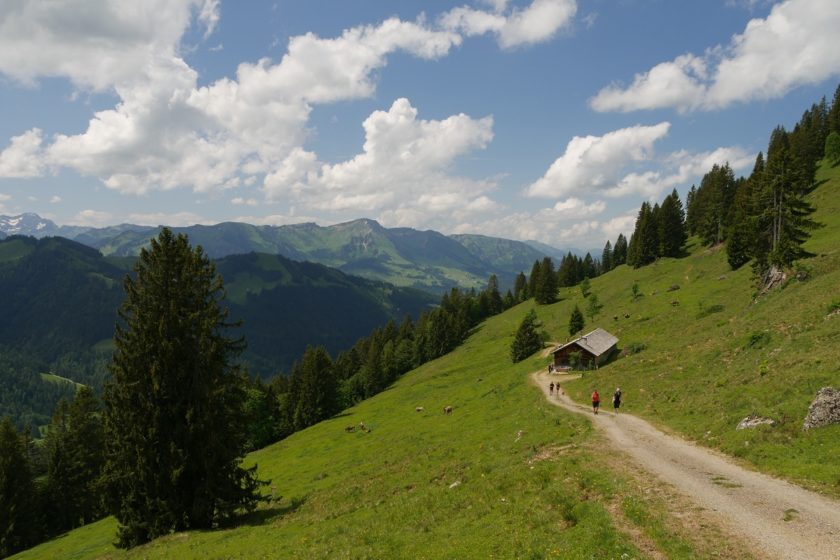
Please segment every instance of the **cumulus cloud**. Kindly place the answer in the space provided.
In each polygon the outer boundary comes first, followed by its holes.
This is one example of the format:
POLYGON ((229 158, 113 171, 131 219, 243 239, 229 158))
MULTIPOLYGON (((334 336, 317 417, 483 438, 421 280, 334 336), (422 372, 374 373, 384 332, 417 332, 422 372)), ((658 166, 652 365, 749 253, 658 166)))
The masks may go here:
POLYGON ((631 85, 613 84, 603 89, 589 101, 592 108, 598 111, 628 111, 669 107, 683 111, 720 109, 739 102, 780 97, 798 86, 819 83, 840 73, 840 50, 837 39, 840 26, 840 3, 830 0, 788 0, 773 7, 767 18, 750 20, 742 34, 733 36, 729 44, 708 49, 703 55, 685 54, 672 61, 659 63, 647 72, 636 75, 631 85))
MULTIPOLYGON (((120 2, 103 0, 96 6, 77 1, 65 3, 20 3, 0 24, 0 72, 28 83, 41 76, 65 76, 82 88, 114 91, 121 101, 112 109, 96 112, 82 134, 58 134, 40 151, 41 168, 29 166, 27 173, 42 172, 44 163, 73 169, 84 175, 98 177, 109 188, 131 195, 186 187, 200 193, 254 183, 256 174, 282 175, 285 166, 294 163, 308 134, 307 124, 313 105, 370 96, 375 88, 375 72, 386 64, 388 55, 399 50, 428 60, 443 56, 462 39, 456 32, 431 30, 422 22, 408 22, 392 18, 379 24, 349 28, 340 37, 323 39, 311 33, 290 39, 288 51, 276 65, 267 59, 239 65, 235 79, 225 78, 197 88, 197 73, 177 54, 181 37, 194 18, 210 32, 218 24, 219 0, 179 0, 132 8, 120 2)), ((24 173, 14 150, 7 155, 9 172, 24 173)), ((35 153, 35 145, 29 142, 29 153, 35 153)), ((36 140, 34 132, 24 139, 36 140)))
POLYGON ((401 98, 394 101, 387 111, 374 111, 364 122, 365 139, 363 151, 349 160, 333 164, 318 162, 311 152, 296 150, 284 161, 279 170, 267 176, 263 187, 267 197, 272 200, 291 198, 307 207, 332 213, 352 212, 381 213, 382 219, 400 225, 414 210, 426 215, 432 213, 461 214, 494 210, 496 204, 484 193, 494 187, 492 183, 459 177, 449 173, 456 159, 476 149, 483 149, 492 139, 493 117, 476 119, 464 114, 454 115, 442 120, 422 120, 408 99, 401 98))
POLYGON ((28 178, 41 176, 45 172, 46 166, 43 160, 42 147, 43 138, 41 129, 34 128, 24 133, 11 138, 10 145, 0 153, 0 178, 28 178))
POLYGON ((566 147, 566 152, 554 162, 543 176, 526 189, 526 195, 534 197, 560 197, 606 189, 614 186, 629 163, 649 160, 653 154, 654 143, 667 135, 671 123, 663 122, 652 126, 639 125, 610 132, 602 136, 573 137, 566 147))
POLYGON ((62 198, 60 196, 56 195, 55 195, 51 197, 49 201, 52 204, 56 204, 62 202, 62 198))
POLYGON ((534 0, 528 7, 508 9, 507 1, 497 1, 486 2, 492 5, 493 11, 478 10, 465 6, 456 8, 442 15, 439 22, 444 28, 460 32, 467 36, 482 35, 488 33, 494 33, 500 46, 506 49, 543 42, 552 38, 559 30, 569 26, 577 11, 576 0, 534 0))
POLYGON ((0 193, 0 202, 6 202, 12 199, 11 195, 0 193))
POLYGON ((133 213, 128 215, 127 221, 134 224, 154 226, 158 225, 181 226, 189 226, 198 224, 211 225, 217 222, 190 212, 184 212, 170 213, 156 212, 154 213, 133 213))
POLYGON ((69 222, 70 225, 74 225, 88 227, 102 227, 114 223, 114 216, 110 213, 102 211, 98 211, 91 209, 85 209, 75 215, 69 222))

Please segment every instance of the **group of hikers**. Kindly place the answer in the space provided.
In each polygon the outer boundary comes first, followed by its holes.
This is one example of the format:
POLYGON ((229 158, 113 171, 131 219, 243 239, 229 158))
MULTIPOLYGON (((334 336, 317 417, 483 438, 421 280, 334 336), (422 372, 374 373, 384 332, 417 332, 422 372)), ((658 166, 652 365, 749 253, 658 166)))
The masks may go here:
MULTIPOLYGON (((621 404, 622 393, 619 387, 617 387, 613 395, 613 400, 614 412, 617 414, 621 404)), ((593 413, 597 415, 599 410, 600 404, 600 396, 597 390, 594 390, 591 397, 593 410, 593 413)))
MULTIPOLYGON (((621 404, 622 394, 621 389, 617 387, 613 395, 612 403, 614 407, 614 412, 617 414, 621 404)), ((593 411, 594 414, 598 414, 600 406, 600 396, 597 390, 594 390, 591 396, 593 411)), ((555 383, 551 382, 549 385, 549 394, 553 396, 555 389, 555 383)), ((557 382, 556 387, 558 398, 561 393, 560 384, 557 382)))

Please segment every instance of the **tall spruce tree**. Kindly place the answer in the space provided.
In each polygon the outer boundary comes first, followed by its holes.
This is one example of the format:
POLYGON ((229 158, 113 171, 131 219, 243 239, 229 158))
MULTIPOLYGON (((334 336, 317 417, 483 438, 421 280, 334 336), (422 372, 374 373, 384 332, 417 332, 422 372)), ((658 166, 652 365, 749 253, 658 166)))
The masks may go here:
POLYGON ((840 84, 838 84, 834 94, 832 102, 827 117, 827 131, 830 135, 831 132, 836 132, 840 135, 840 84))
POLYGON ((537 280, 535 283, 535 291, 534 295, 535 299, 538 304, 548 304, 556 301, 557 287, 557 278, 552 261, 549 257, 545 257, 539 266, 537 274, 537 280))
POLYGON ((516 277, 514 287, 514 291, 513 295, 516 302, 520 302, 524 301, 529 297, 528 290, 528 283, 524 273, 520 271, 520 272, 516 277))
POLYGON ((672 193, 665 198, 660 209, 658 220, 660 248, 660 256, 669 257, 679 257, 683 253, 687 237, 687 233, 685 223, 685 215, 682 204, 675 188, 672 193))
POLYGON ((623 234, 619 234, 613 249, 613 268, 627 263, 628 242, 626 238, 623 234))
POLYGON ((0 557, 4 558, 33 545, 39 536, 36 531, 38 527, 34 483, 25 440, 17 431, 9 418, 5 417, 0 422, 0 557))
POLYGON ((108 506, 119 522, 118 545, 132 547, 162 535, 188 529, 208 529, 240 510, 254 510, 259 500, 256 467, 247 469, 240 466, 246 444, 243 408, 245 396, 243 378, 232 360, 243 350, 243 341, 228 336, 229 323, 222 280, 201 248, 191 248, 187 238, 164 228, 148 250, 143 248, 134 269, 136 277, 127 276, 124 282, 126 294, 115 336, 116 349, 110 367, 112 378, 104 390, 104 411, 106 451, 105 477, 108 506))
POLYGON ((764 155, 760 152, 756 158, 752 174, 746 181, 740 183, 734 197, 732 220, 727 237, 726 247, 728 264, 735 270, 747 263, 753 256, 756 243, 756 210, 754 206, 755 192, 760 190, 764 177, 764 155))
POLYGON ((523 319, 518 328, 513 341, 510 352, 511 360, 515 363, 523 360, 531 355, 542 347, 542 340, 539 331, 539 325, 535 311, 531 310, 523 319))
POLYGON ((602 274, 612 270, 613 266, 613 253, 611 244, 608 239, 602 252, 601 261, 602 274))
POLYGON ((104 460, 104 447, 100 405, 92 389, 88 387, 82 387, 78 391, 71 405, 62 400, 56 410, 46 438, 47 462, 47 495, 51 505, 47 513, 52 530, 57 532, 77 527, 93 521, 104 515, 100 482, 104 460))

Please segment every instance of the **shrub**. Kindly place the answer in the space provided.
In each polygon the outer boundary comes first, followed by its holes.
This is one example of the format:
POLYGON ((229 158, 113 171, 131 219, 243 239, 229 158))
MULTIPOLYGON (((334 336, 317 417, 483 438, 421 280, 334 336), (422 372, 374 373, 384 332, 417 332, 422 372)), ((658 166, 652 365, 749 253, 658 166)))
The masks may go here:
POLYGON ((765 331, 755 331, 748 336, 746 343, 744 347, 747 348, 756 348, 756 349, 765 347, 770 341, 770 336, 769 332, 765 331))

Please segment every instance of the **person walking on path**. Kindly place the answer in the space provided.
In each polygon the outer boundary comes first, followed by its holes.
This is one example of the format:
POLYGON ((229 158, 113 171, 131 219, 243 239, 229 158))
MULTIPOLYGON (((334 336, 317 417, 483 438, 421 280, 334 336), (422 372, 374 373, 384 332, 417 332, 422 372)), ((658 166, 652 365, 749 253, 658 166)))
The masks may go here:
POLYGON ((591 397, 592 401, 593 411, 597 416, 600 403, 600 397, 597 391, 598 390, 594 390, 591 397))
POLYGON ((554 384, 552 381, 549 386, 550 391, 550 395, 553 395, 554 388, 554 384))
POLYGON ((615 414, 617 414, 619 410, 619 408, 621 404, 621 400, 622 394, 620 388, 617 387, 615 392, 613 396, 613 402, 614 410, 615 414))

